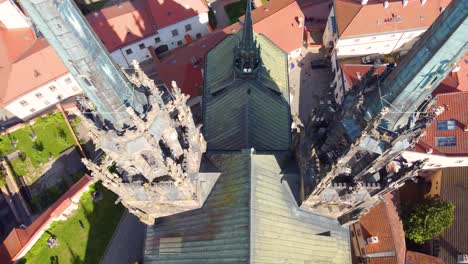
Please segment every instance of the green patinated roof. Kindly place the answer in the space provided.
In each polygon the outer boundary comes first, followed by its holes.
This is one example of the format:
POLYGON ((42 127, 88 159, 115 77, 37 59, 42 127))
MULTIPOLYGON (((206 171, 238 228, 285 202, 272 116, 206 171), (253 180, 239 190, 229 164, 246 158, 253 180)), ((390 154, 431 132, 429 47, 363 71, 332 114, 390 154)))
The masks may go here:
POLYGON ((290 143, 290 121, 287 54, 262 35, 256 35, 257 42, 260 48, 260 54, 262 65, 255 79, 240 79, 235 77, 233 62, 234 62, 234 50, 238 43, 242 34, 238 33, 227 37, 207 54, 205 69, 205 83, 203 105, 204 126, 203 131, 210 150, 238 150, 253 147, 257 150, 288 150, 290 143))
POLYGON ((350 263, 350 246, 348 229, 340 226, 338 221, 300 210, 294 198, 290 186, 296 187, 299 179, 295 173, 287 174, 280 164, 287 164, 289 160, 279 155, 257 155, 243 152, 235 154, 218 154, 210 156, 210 160, 222 173, 203 207, 196 210, 158 219, 154 226, 148 227, 145 250, 145 263, 179 264, 184 263, 296 263, 314 263, 345 264, 350 263))

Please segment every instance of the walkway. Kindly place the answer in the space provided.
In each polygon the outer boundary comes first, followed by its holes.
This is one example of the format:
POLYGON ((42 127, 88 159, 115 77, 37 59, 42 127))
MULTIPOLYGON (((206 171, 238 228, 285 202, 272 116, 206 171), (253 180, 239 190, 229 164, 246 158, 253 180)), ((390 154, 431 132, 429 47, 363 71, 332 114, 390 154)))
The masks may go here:
POLYGON ((139 221, 137 217, 125 210, 118 226, 111 240, 108 245, 100 263, 102 264, 133 263, 137 261, 141 262, 143 258, 143 251, 146 229, 146 225, 139 221))
POLYGON ((210 5, 214 12, 217 20, 217 29, 222 29, 230 25, 230 22, 228 17, 225 11, 224 6, 230 3, 237 2, 239 1, 237 0, 214 0, 216 1, 211 1, 210 5))

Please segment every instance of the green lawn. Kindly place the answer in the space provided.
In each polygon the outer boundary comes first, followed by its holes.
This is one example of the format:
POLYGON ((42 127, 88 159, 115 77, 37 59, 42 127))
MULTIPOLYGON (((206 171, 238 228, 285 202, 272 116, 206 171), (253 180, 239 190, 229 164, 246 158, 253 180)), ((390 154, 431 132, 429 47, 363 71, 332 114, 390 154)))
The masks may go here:
POLYGON ((0 155, 4 156, 16 150, 21 151, 25 157, 16 159, 11 162, 14 170, 17 174, 23 176, 33 171, 44 163, 48 162, 50 158, 55 158, 62 152, 73 145, 74 141, 61 114, 62 113, 54 113, 38 119, 35 123, 30 126, 26 126, 7 135, 0 136, 0 155), (32 134, 35 134, 37 138, 34 142, 31 137, 32 134), (12 145, 14 142, 16 145, 12 145))
POLYGON ((238 22, 238 18, 245 14, 246 4, 246 2, 244 1, 239 1, 241 2, 237 2, 229 4, 224 7, 229 19, 231 24, 238 22))
POLYGON ((117 197, 115 194, 103 187, 100 183, 97 183, 89 188, 99 190, 103 195, 103 199, 97 202, 93 202, 91 195, 92 191, 85 193, 81 199, 79 208, 75 211, 71 217, 64 221, 55 222, 52 226, 39 240, 27 254, 20 263, 51 263, 52 258, 59 261, 55 263, 88 263, 93 264, 98 263, 103 254, 108 243, 111 238, 123 212, 123 207, 120 203, 116 205, 114 202, 117 197), (56 246, 52 248, 48 248, 47 241, 51 235, 52 234, 57 237, 58 241, 56 246), (80 227, 79 220, 83 221, 84 229, 80 227))
POLYGON ((261 0, 262 4, 265 4, 269 2, 269 0, 261 0))

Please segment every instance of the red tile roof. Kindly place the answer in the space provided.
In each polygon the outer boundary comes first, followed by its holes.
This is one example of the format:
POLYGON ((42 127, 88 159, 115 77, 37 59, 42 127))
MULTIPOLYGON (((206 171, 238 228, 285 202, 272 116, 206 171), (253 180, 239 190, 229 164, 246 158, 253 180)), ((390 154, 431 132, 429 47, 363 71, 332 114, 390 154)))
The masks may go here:
POLYGON ((431 0, 422 5, 421 1, 409 0, 405 8, 402 0, 389 0, 389 6, 384 8, 384 0, 369 0, 366 5, 362 5, 360 0, 335 0, 335 13, 339 37, 348 37, 375 34, 428 28, 440 13, 440 8, 447 6, 450 1, 444 0, 431 0))
MULTIPOLYGON (((354 64, 341 64, 340 67, 342 69, 344 77, 347 80, 351 87, 359 83, 359 79, 360 80, 358 76, 363 76, 371 69, 372 65, 354 64)), ((387 66, 378 66, 376 69, 375 74, 379 74, 383 73, 386 67, 387 66)))
POLYGON ((93 182, 92 178, 87 175, 85 175, 76 183, 63 195, 45 211, 29 226, 25 229, 14 228, 3 242, 0 248, 0 260, 6 261, 10 264, 11 260, 16 260, 16 258, 21 251, 28 243, 35 242, 34 238, 50 223, 52 219, 61 215, 71 204, 73 199, 77 197, 86 188, 93 182))
POLYGON ((149 12, 148 11, 147 0, 136 0, 124 2, 101 9, 100 11, 89 14, 86 17, 91 26, 109 51, 113 51, 126 45, 156 33, 155 27, 153 27, 153 21, 149 12))
POLYGON ((0 103, 3 105, 7 104, 21 96, 28 93, 45 84, 69 72, 53 49, 44 38, 39 38, 14 62, 10 64, 6 68, 0 69, 0 85, 2 88, 0 91, 0 103))
POLYGON ((158 28, 162 28, 179 22, 197 15, 203 13, 205 13, 209 11, 207 4, 204 0, 148 0, 148 3, 150 11, 155 23, 158 28))
POLYGON ((468 92, 457 92, 455 93, 437 94, 437 106, 442 106, 447 109, 432 122, 430 126, 426 128, 426 135, 422 137, 416 149, 424 152, 430 148, 431 148, 438 153, 442 153, 448 156, 468 156, 468 132, 464 131, 464 129, 468 124, 468 113, 467 108, 468 96, 468 92), (452 136, 456 137, 456 146, 444 146, 446 147, 436 146, 436 137, 443 137, 446 136, 452 136), (442 121, 445 120, 456 120, 456 126, 455 130, 437 130, 437 121, 442 121))
POLYGON ((86 17, 91 26, 109 51, 113 51, 141 39, 155 34, 158 29, 174 24, 202 13, 208 12, 208 6, 204 0, 133 0, 123 2, 110 6, 104 8, 99 11, 87 15, 86 17))
POLYGON ((444 262, 441 258, 428 255, 412 251, 407 251, 406 256, 406 264, 444 264, 444 262))
POLYGON ((161 79, 170 87, 172 81, 176 81, 181 90, 192 97, 200 95, 202 94, 203 81, 202 70, 206 53, 228 35, 222 31, 218 31, 203 37, 175 50, 165 57, 160 61, 156 61, 156 69, 161 79), (192 57, 197 61, 194 66, 192 62, 192 57))
POLYGON ((378 236, 378 243, 366 245, 366 253, 395 252, 395 257, 381 258, 376 258, 372 260, 372 263, 404 263, 406 247, 403 226, 398 213, 399 199, 398 193, 390 193, 385 196, 385 202, 382 202, 373 208, 365 215, 361 218, 360 223, 363 233, 365 239, 372 236, 378 236))
POLYGON ((303 43, 304 33, 304 15, 296 1, 294 1, 288 5, 284 6, 276 3, 282 2, 278 0, 274 0, 256 9, 252 12, 253 26, 254 31, 264 35, 283 50, 288 53, 293 51, 301 47, 303 43), (278 10, 274 10, 277 8, 281 8, 278 10))

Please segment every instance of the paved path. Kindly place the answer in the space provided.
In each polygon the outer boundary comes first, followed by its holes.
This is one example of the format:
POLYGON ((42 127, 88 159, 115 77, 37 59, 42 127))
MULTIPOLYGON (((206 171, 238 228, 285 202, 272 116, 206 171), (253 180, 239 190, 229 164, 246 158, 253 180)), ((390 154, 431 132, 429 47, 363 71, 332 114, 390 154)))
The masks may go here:
POLYGON ((230 25, 230 22, 224 8, 225 5, 231 2, 237 2, 235 1, 218 0, 211 2, 210 5, 214 12, 217 20, 217 29, 222 29, 230 25))
POLYGON ((125 210, 121 220, 112 238, 107 247, 103 257, 100 263, 103 264, 132 264, 136 261, 142 261, 143 257, 143 249, 146 230, 146 225, 139 221, 137 217, 125 210))

